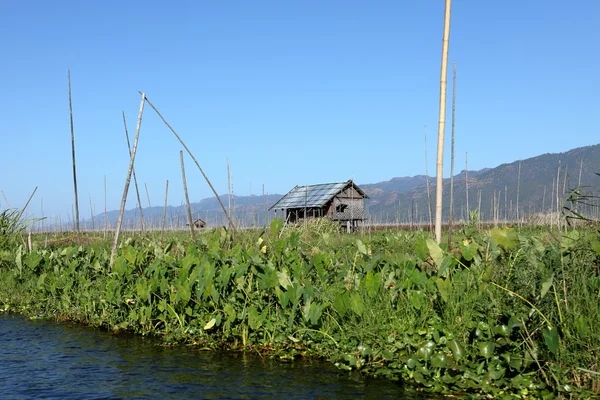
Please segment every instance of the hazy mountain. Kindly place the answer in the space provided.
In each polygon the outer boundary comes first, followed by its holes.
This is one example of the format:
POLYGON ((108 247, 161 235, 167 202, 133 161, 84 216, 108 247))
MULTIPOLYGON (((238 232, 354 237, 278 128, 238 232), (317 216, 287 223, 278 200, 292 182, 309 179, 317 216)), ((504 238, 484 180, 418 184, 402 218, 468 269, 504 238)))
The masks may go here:
MULTIPOLYGON (((557 202, 561 205, 568 191, 578 185, 594 187, 600 187, 600 177, 595 174, 600 171, 600 144, 578 148, 562 153, 543 155, 476 171, 462 171, 454 177, 454 220, 466 219, 467 215, 467 192, 466 182, 468 176, 468 198, 470 211, 479 208, 482 219, 493 219, 493 209, 497 207, 499 219, 517 217, 517 190, 519 217, 557 209, 557 202)), ((396 177, 384 182, 358 185, 371 197, 366 201, 367 212, 371 221, 378 223, 406 222, 427 222, 429 217, 425 174, 411 177, 396 177)), ((273 213, 265 211, 281 198, 282 194, 273 194, 265 196, 232 196, 232 214, 239 226, 263 225, 265 218, 270 219, 273 213)), ((226 218, 215 196, 191 204, 193 218, 202 218, 211 226, 226 225, 226 218)), ((168 227, 183 227, 187 221, 184 206, 169 206, 166 211, 168 227)), ((152 224, 155 228, 160 227, 163 211, 162 207, 143 208, 146 225, 152 224)), ((129 209, 124 216, 124 227, 139 225, 139 209, 129 209)), ((444 181, 444 201, 443 208, 444 218, 449 217, 450 179, 444 181)), ((435 190, 435 177, 430 177, 430 190, 432 202, 432 214, 434 214, 435 190)), ((119 214, 116 210, 107 213, 107 220, 112 227, 115 223, 119 214)), ((104 226, 104 215, 100 214, 93 219, 96 228, 104 226)), ((227 194, 219 196, 225 207, 229 207, 227 194)), ((84 225, 90 229, 93 221, 85 220, 84 225)), ((296 183, 290 182, 290 190, 296 183)))

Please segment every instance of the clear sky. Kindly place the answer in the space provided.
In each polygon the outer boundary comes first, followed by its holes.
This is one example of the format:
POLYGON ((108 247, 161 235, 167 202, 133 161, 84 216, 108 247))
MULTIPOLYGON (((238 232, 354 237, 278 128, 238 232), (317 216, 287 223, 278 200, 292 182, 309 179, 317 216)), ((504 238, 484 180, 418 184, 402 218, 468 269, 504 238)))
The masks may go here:
MULTIPOLYGON (((192 150, 220 195, 227 192, 227 161, 229 157, 235 195, 269 193, 286 193, 292 186, 354 179, 359 185, 425 173, 424 126, 427 122, 429 173, 435 175, 444 0, 399 1, 65 1, 0 1, 0 187, 13 207, 22 207, 35 186, 40 186, 29 211, 40 215, 42 200, 46 216, 70 213, 73 199, 67 72, 71 74, 81 218, 90 218, 90 197, 98 214, 104 207, 104 175, 107 180, 108 209, 118 209, 129 161, 120 111, 125 111, 130 135, 134 132, 140 100, 138 90, 144 91, 192 150)), ((453 1, 449 60, 457 62, 456 135, 456 172, 463 170, 466 151, 470 169, 479 169, 550 152, 559 152, 600 142, 598 122, 600 111, 600 28, 600 2, 592 0, 573 1, 539 0, 453 1)), ((163 205, 165 180, 169 180, 169 204, 180 205, 183 199, 179 158, 180 145, 150 107, 145 107, 136 162, 138 182, 148 186, 152 205, 163 205)), ((213 195, 211 190, 187 156, 186 171, 191 202, 213 195)), ((451 81, 450 67, 444 174, 449 176, 451 81)), ((134 197, 128 197, 127 209, 135 207, 134 197)), ((0 209, 7 207, 0 195, 0 209)))

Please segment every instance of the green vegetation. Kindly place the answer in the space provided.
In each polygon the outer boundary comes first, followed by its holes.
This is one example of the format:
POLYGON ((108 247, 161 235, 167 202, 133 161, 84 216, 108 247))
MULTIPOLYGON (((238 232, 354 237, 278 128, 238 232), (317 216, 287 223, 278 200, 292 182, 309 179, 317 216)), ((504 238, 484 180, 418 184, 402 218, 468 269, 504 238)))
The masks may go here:
POLYGON ((0 309, 32 316, 73 320, 108 329, 163 337, 166 343, 184 342, 209 348, 245 349, 288 360, 298 356, 325 357, 344 370, 354 370, 395 379, 438 393, 481 393, 494 398, 596 396, 600 383, 600 249, 600 234, 588 227, 561 233, 542 230, 518 230, 507 227, 477 233, 474 224, 465 226, 451 249, 440 248, 425 232, 382 232, 371 235, 343 235, 325 221, 293 228, 275 219, 268 230, 238 232, 234 237, 224 229, 206 231, 193 243, 187 238, 173 236, 163 242, 152 236, 124 239, 112 270, 108 270, 109 244, 101 239, 85 245, 66 245, 64 241, 34 240, 31 252, 17 240, 0 241, 0 309))

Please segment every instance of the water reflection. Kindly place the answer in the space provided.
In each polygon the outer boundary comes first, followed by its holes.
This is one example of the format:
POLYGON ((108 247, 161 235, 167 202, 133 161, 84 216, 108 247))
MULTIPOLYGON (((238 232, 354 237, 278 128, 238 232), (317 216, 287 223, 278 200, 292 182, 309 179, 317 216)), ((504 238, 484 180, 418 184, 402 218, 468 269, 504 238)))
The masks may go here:
POLYGON ((0 314, 0 374, 3 399, 55 398, 60 399, 134 399, 138 398, 215 399, 241 399, 274 398, 291 399, 346 398, 416 398, 414 393, 409 393, 393 382, 355 377, 339 371, 326 362, 302 361, 283 363, 242 353, 207 352, 184 346, 172 348, 158 346, 154 341, 133 336, 115 336, 109 333, 71 324, 60 324, 48 321, 33 321, 20 317, 0 314))

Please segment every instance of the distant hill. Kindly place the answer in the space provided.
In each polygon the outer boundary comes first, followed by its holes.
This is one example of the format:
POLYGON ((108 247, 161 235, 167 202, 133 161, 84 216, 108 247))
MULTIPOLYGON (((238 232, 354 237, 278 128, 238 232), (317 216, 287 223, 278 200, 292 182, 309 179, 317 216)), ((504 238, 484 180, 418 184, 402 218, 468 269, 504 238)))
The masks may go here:
MULTIPOLYGON (((563 153, 547 154, 476 171, 462 171, 454 177, 454 220, 463 220, 467 218, 467 176, 469 211, 479 209, 482 220, 493 220, 493 211, 496 207, 499 219, 515 219, 517 215, 517 187, 519 192, 518 201, 518 215, 522 217, 542 212, 550 212, 557 209, 557 203, 562 204, 568 191, 579 184, 593 188, 600 188, 600 177, 595 174, 600 171, 600 144, 573 149, 563 153)), ((365 202, 369 218, 373 223, 406 223, 412 222, 427 223, 429 217, 425 174, 411 177, 396 177, 384 182, 358 185, 371 197, 365 202)), ((262 226, 265 220, 272 218, 272 213, 266 213, 267 209, 281 198, 282 193, 263 196, 232 196, 232 215, 239 226, 262 226)), ((226 218, 215 196, 191 204, 193 217, 205 220, 211 226, 226 225, 226 218)), ((186 217, 184 206, 167 206, 167 227, 185 227, 186 217)), ((158 229, 164 211, 162 207, 143 208, 145 223, 158 229)), ((129 209, 124 216, 124 227, 139 226, 139 209, 129 209)), ((444 180, 444 198, 443 211, 444 219, 448 219, 450 204, 450 178, 444 180)), ((112 227, 117 222, 118 210, 107 212, 107 220, 112 227)), ((435 177, 430 177, 430 187, 433 214, 435 194, 435 177)), ((98 214, 94 219, 95 227, 104 226, 104 214, 98 214)), ((222 202, 228 207, 228 195, 220 195, 222 202)), ((90 229, 92 220, 85 220, 83 224, 90 229)), ((290 189, 296 184, 291 181, 290 189)))

